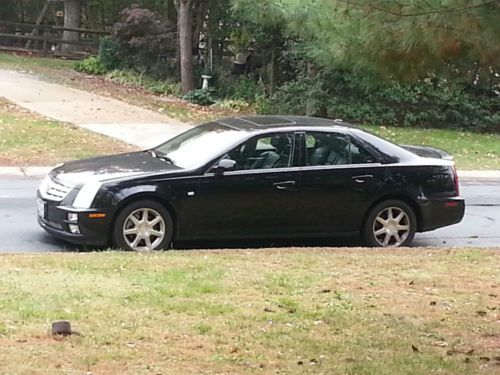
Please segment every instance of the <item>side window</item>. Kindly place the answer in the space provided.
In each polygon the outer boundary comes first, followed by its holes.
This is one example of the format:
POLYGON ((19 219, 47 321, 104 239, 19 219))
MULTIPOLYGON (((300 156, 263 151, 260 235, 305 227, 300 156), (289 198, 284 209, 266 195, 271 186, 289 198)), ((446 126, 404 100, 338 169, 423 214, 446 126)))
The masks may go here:
POLYGON ((311 166, 332 165, 341 165, 350 164, 350 143, 348 138, 342 134, 327 132, 311 132, 306 134, 307 165, 311 166))
POLYGON ((365 149, 351 141, 350 137, 343 134, 328 132, 311 132, 306 134, 305 140, 307 155, 307 165, 311 166, 332 165, 362 164, 369 163, 374 163, 375 159, 365 149))
POLYGON ((266 135, 253 138, 242 144, 228 153, 229 157, 237 162, 234 170, 247 170, 264 169, 289 167, 292 162, 293 141, 294 137, 294 133, 284 133, 280 134, 266 135))

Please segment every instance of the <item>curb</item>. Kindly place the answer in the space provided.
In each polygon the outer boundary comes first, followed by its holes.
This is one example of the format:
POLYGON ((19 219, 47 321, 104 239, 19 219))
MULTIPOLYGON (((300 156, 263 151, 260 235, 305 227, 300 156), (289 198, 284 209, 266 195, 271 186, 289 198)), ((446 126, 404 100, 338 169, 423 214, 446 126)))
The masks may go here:
MULTIPOLYGON (((28 177, 37 178, 43 177, 52 170, 55 166, 35 166, 13 167, 0 167, 0 176, 24 177, 28 177)), ((469 180, 473 179, 482 180, 500 180, 500 170, 487 171, 481 170, 458 170, 458 175, 460 179, 465 179, 469 180)))
POLYGON ((44 166, 26 166, 24 167, 0 167, 0 176, 24 177, 43 177, 55 167, 53 166, 48 167, 44 166))
POLYGON ((500 179, 500 170, 488 171, 480 171, 482 170, 476 171, 470 171, 466 170, 462 171, 458 170, 457 173, 459 177, 459 178, 468 179, 474 179, 495 180, 500 179))

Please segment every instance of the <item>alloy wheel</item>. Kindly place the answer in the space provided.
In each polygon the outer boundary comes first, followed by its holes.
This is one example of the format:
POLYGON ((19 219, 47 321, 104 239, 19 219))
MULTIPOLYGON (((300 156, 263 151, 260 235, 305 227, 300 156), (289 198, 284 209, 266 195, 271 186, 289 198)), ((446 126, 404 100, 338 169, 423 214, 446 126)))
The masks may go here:
POLYGON ((410 233, 410 219, 407 213, 399 207, 388 207, 380 211, 375 218, 372 229, 373 231, 373 237, 380 246, 389 247, 397 247, 402 245, 405 241, 410 233))
POLYGON ((124 222, 122 231, 125 242, 133 251, 150 251, 156 249, 162 242, 165 236, 166 230, 166 226, 165 221, 160 213, 153 209, 149 208, 141 208, 136 210, 135 210, 128 215, 124 222))

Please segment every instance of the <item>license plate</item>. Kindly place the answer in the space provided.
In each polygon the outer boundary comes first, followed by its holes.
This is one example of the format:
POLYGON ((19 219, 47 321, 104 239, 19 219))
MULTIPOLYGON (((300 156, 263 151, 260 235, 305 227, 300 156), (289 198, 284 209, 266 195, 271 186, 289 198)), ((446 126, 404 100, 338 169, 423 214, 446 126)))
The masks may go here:
POLYGON ((45 218, 46 216, 46 204, 43 200, 39 199, 37 199, 37 208, 38 216, 45 218))

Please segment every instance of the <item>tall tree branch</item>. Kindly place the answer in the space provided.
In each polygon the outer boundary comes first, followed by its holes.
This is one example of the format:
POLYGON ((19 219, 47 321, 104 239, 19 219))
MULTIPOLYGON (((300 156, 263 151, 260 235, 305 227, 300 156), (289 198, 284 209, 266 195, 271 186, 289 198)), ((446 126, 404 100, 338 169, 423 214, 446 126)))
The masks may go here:
POLYGON ((454 13, 466 11, 483 7, 494 3, 500 4, 500 0, 487 0, 480 3, 457 8, 452 8, 444 7, 440 9, 435 9, 426 11, 418 12, 412 12, 408 13, 398 12, 382 6, 374 4, 367 3, 363 4, 358 3, 347 0, 340 0, 340 2, 349 5, 353 5, 360 8, 368 7, 372 9, 386 13, 394 16, 403 17, 415 17, 436 14, 450 13, 454 13))

